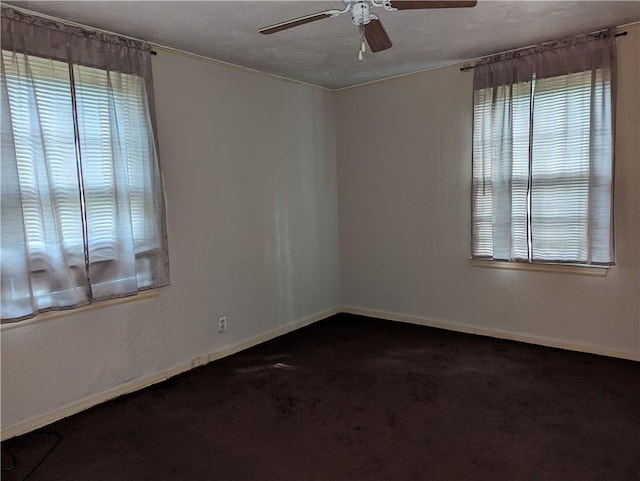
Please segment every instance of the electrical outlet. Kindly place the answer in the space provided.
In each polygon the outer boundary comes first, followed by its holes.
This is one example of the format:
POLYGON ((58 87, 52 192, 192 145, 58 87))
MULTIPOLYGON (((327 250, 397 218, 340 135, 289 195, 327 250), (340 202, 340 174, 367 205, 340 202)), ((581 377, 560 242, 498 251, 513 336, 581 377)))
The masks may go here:
POLYGON ((220 316, 218 320, 218 323, 219 333, 225 333, 227 330, 227 316, 220 316))

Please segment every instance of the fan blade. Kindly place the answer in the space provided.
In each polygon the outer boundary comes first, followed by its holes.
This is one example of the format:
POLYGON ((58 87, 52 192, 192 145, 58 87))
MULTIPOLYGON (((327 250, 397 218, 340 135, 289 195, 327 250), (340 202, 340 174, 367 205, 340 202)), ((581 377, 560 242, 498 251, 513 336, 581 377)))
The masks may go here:
POLYGON ((423 1, 417 0, 392 0, 390 6, 399 10, 420 9, 452 8, 474 7, 477 3, 477 0, 454 0, 450 1, 442 0, 423 1))
POLYGON ((366 40, 372 52, 377 52, 392 48, 392 43, 384 28, 378 19, 372 19, 368 24, 364 25, 366 40))
POLYGON ((295 27, 326 18, 328 18, 336 15, 336 10, 331 10, 313 14, 272 25, 263 29, 259 30, 259 33, 264 34, 270 34, 295 27))

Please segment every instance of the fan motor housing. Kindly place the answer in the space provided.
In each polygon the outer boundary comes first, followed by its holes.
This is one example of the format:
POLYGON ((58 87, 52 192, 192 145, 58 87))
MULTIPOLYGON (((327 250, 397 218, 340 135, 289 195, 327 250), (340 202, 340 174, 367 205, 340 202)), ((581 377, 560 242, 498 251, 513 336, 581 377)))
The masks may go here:
POLYGON ((352 23, 355 25, 365 25, 369 23, 371 19, 370 14, 370 6, 368 2, 360 1, 352 5, 352 23))

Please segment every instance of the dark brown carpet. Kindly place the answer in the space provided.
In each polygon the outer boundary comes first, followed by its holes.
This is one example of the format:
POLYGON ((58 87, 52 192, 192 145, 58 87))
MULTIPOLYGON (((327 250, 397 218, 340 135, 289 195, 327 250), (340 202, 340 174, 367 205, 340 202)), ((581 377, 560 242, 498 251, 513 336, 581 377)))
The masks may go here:
POLYGON ((464 481, 481 480, 636 481, 640 479, 640 364, 632 362, 341 314, 265 344, 92 409, 3 444, 3 468, 7 467, 13 452, 18 462, 16 470, 3 472, 2 481, 22 480, 57 441, 51 430, 61 434, 61 441, 33 474, 29 481, 200 480, 403 480, 464 481))

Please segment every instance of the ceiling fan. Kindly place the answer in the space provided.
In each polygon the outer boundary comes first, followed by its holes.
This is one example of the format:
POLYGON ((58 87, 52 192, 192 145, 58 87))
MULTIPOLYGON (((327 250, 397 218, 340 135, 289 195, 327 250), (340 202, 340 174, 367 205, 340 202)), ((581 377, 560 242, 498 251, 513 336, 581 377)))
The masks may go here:
POLYGON ((328 10, 289 20, 269 26, 258 31, 263 34, 271 34, 326 18, 334 17, 351 11, 353 25, 359 26, 361 39, 361 48, 359 52, 359 59, 362 60, 362 56, 365 49, 365 40, 372 52, 377 52, 392 48, 392 43, 377 15, 371 12, 372 7, 381 7, 388 11, 446 8, 452 8, 473 7, 477 4, 477 0, 428 0, 424 1, 416 0, 343 0, 345 6, 342 10, 336 9, 328 10))

